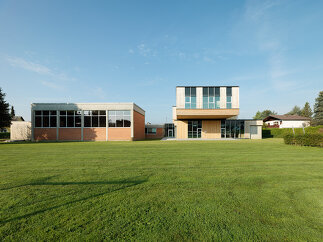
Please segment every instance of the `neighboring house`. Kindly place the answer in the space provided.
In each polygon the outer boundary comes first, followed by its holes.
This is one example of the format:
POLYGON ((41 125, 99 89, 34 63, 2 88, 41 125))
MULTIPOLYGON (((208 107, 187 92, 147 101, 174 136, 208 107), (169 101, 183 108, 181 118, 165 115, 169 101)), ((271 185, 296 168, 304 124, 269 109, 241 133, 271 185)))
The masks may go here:
POLYGON ((236 138, 241 138, 262 139, 262 120, 241 120, 235 119, 239 113, 239 86, 178 86, 176 89, 176 106, 173 107, 173 119, 175 127, 175 137, 178 139, 192 139, 196 138, 205 139, 236 138))
POLYGON ((306 127, 310 126, 310 118, 296 115, 271 115, 267 117, 262 121, 270 128, 299 128, 306 127))
POLYGON ((32 140, 75 141, 99 141, 122 140, 141 140, 145 139, 145 111, 133 103, 33 103, 31 106, 31 121, 32 119, 31 134, 32 140))

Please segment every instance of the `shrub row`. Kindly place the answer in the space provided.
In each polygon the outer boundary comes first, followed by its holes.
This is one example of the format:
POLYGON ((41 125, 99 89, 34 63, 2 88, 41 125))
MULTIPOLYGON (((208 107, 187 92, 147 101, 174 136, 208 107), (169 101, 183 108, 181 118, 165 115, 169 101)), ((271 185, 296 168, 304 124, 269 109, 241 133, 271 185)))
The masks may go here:
POLYGON ((0 139, 10 139, 10 133, 8 132, 3 132, 5 133, 0 133, 0 139))
MULTIPOLYGON (((282 138, 286 135, 289 134, 293 134, 293 129, 291 128, 263 128, 262 132, 263 138, 282 138)), ((322 133, 323 131, 323 127, 322 125, 320 126, 310 127, 306 127, 305 129, 305 133, 308 134, 322 133)), ((294 131, 295 131, 295 135, 302 135, 303 133, 303 129, 301 128, 295 128, 294 131)))
POLYGON ((284 136, 284 140, 285 144, 295 145, 308 146, 323 147, 323 135, 318 133, 316 134, 301 134, 295 135, 291 134, 287 134, 284 136))

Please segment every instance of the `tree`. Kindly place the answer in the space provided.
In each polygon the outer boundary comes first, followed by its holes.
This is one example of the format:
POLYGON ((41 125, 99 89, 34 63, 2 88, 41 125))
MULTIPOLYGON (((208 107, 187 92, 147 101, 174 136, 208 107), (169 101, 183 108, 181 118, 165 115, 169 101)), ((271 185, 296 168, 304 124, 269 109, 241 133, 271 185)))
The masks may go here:
POLYGON ((259 111, 257 111, 256 115, 252 118, 255 119, 263 119, 267 117, 268 116, 272 115, 276 115, 277 113, 277 112, 269 110, 265 110, 261 112, 259 111))
POLYGON ((305 117, 312 118, 313 113, 309 103, 307 102, 306 102, 303 109, 302 110, 301 115, 305 117))
POLYGON ((294 106, 292 110, 289 112, 285 114, 287 115, 302 115, 302 111, 300 107, 296 105, 297 106, 294 106))
POLYGON ((315 101, 314 109, 313 124, 316 125, 323 125, 323 91, 320 91, 319 95, 318 96, 315 101))
POLYGON ((15 113, 14 106, 11 106, 11 112, 10 115, 12 119, 15 115, 15 113))
POLYGON ((10 126, 11 121, 11 117, 9 113, 9 105, 4 99, 6 95, 7 94, 3 93, 1 87, 0 90, 0 129, 3 128, 10 126))

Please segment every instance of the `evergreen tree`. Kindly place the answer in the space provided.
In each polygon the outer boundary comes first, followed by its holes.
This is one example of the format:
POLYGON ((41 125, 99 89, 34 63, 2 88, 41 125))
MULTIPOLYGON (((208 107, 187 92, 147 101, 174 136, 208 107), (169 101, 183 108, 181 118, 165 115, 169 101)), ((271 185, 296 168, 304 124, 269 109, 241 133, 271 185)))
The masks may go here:
POLYGON ((313 113, 309 103, 307 102, 306 102, 303 109, 302 108, 302 113, 301 115, 305 117, 312 118, 313 113))
POLYGON ((298 106, 294 106, 292 110, 289 112, 285 114, 289 115, 302 115, 302 111, 300 107, 298 106))
POLYGON ((320 91, 319 96, 316 98, 314 108, 313 124, 316 125, 323 125, 323 91, 320 91))
POLYGON ((2 128, 9 127, 11 122, 11 117, 9 113, 9 105, 4 99, 6 94, 2 92, 2 90, 0 87, 0 129, 2 128))
POLYGON ((11 106, 11 113, 10 114, 12 119, 15 115, 15 113, 14 106, 11 106))

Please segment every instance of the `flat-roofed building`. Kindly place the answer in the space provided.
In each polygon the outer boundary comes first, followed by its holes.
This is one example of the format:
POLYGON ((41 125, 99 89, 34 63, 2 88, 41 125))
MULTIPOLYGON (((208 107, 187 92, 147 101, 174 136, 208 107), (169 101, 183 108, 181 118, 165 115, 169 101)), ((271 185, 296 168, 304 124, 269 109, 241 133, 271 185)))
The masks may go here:
POLYGON ((31 133, 32 140, 73 141, 89 141, 136 140, 141 140, 145 139, 145 111, 134 103, 33 103, 31 106, 31 118, 32 122, 31 133))
POLYGON ((176 139, 187 139, 192 138, 209 139, 232 138, 250 138, 257 139, 262 138, 261 130, 262 124, 262 120, 237 120, 236 118, 239 114, 239 86, 176 86, 176 105, 173 109, 173 120, 175 127, 176 139))

